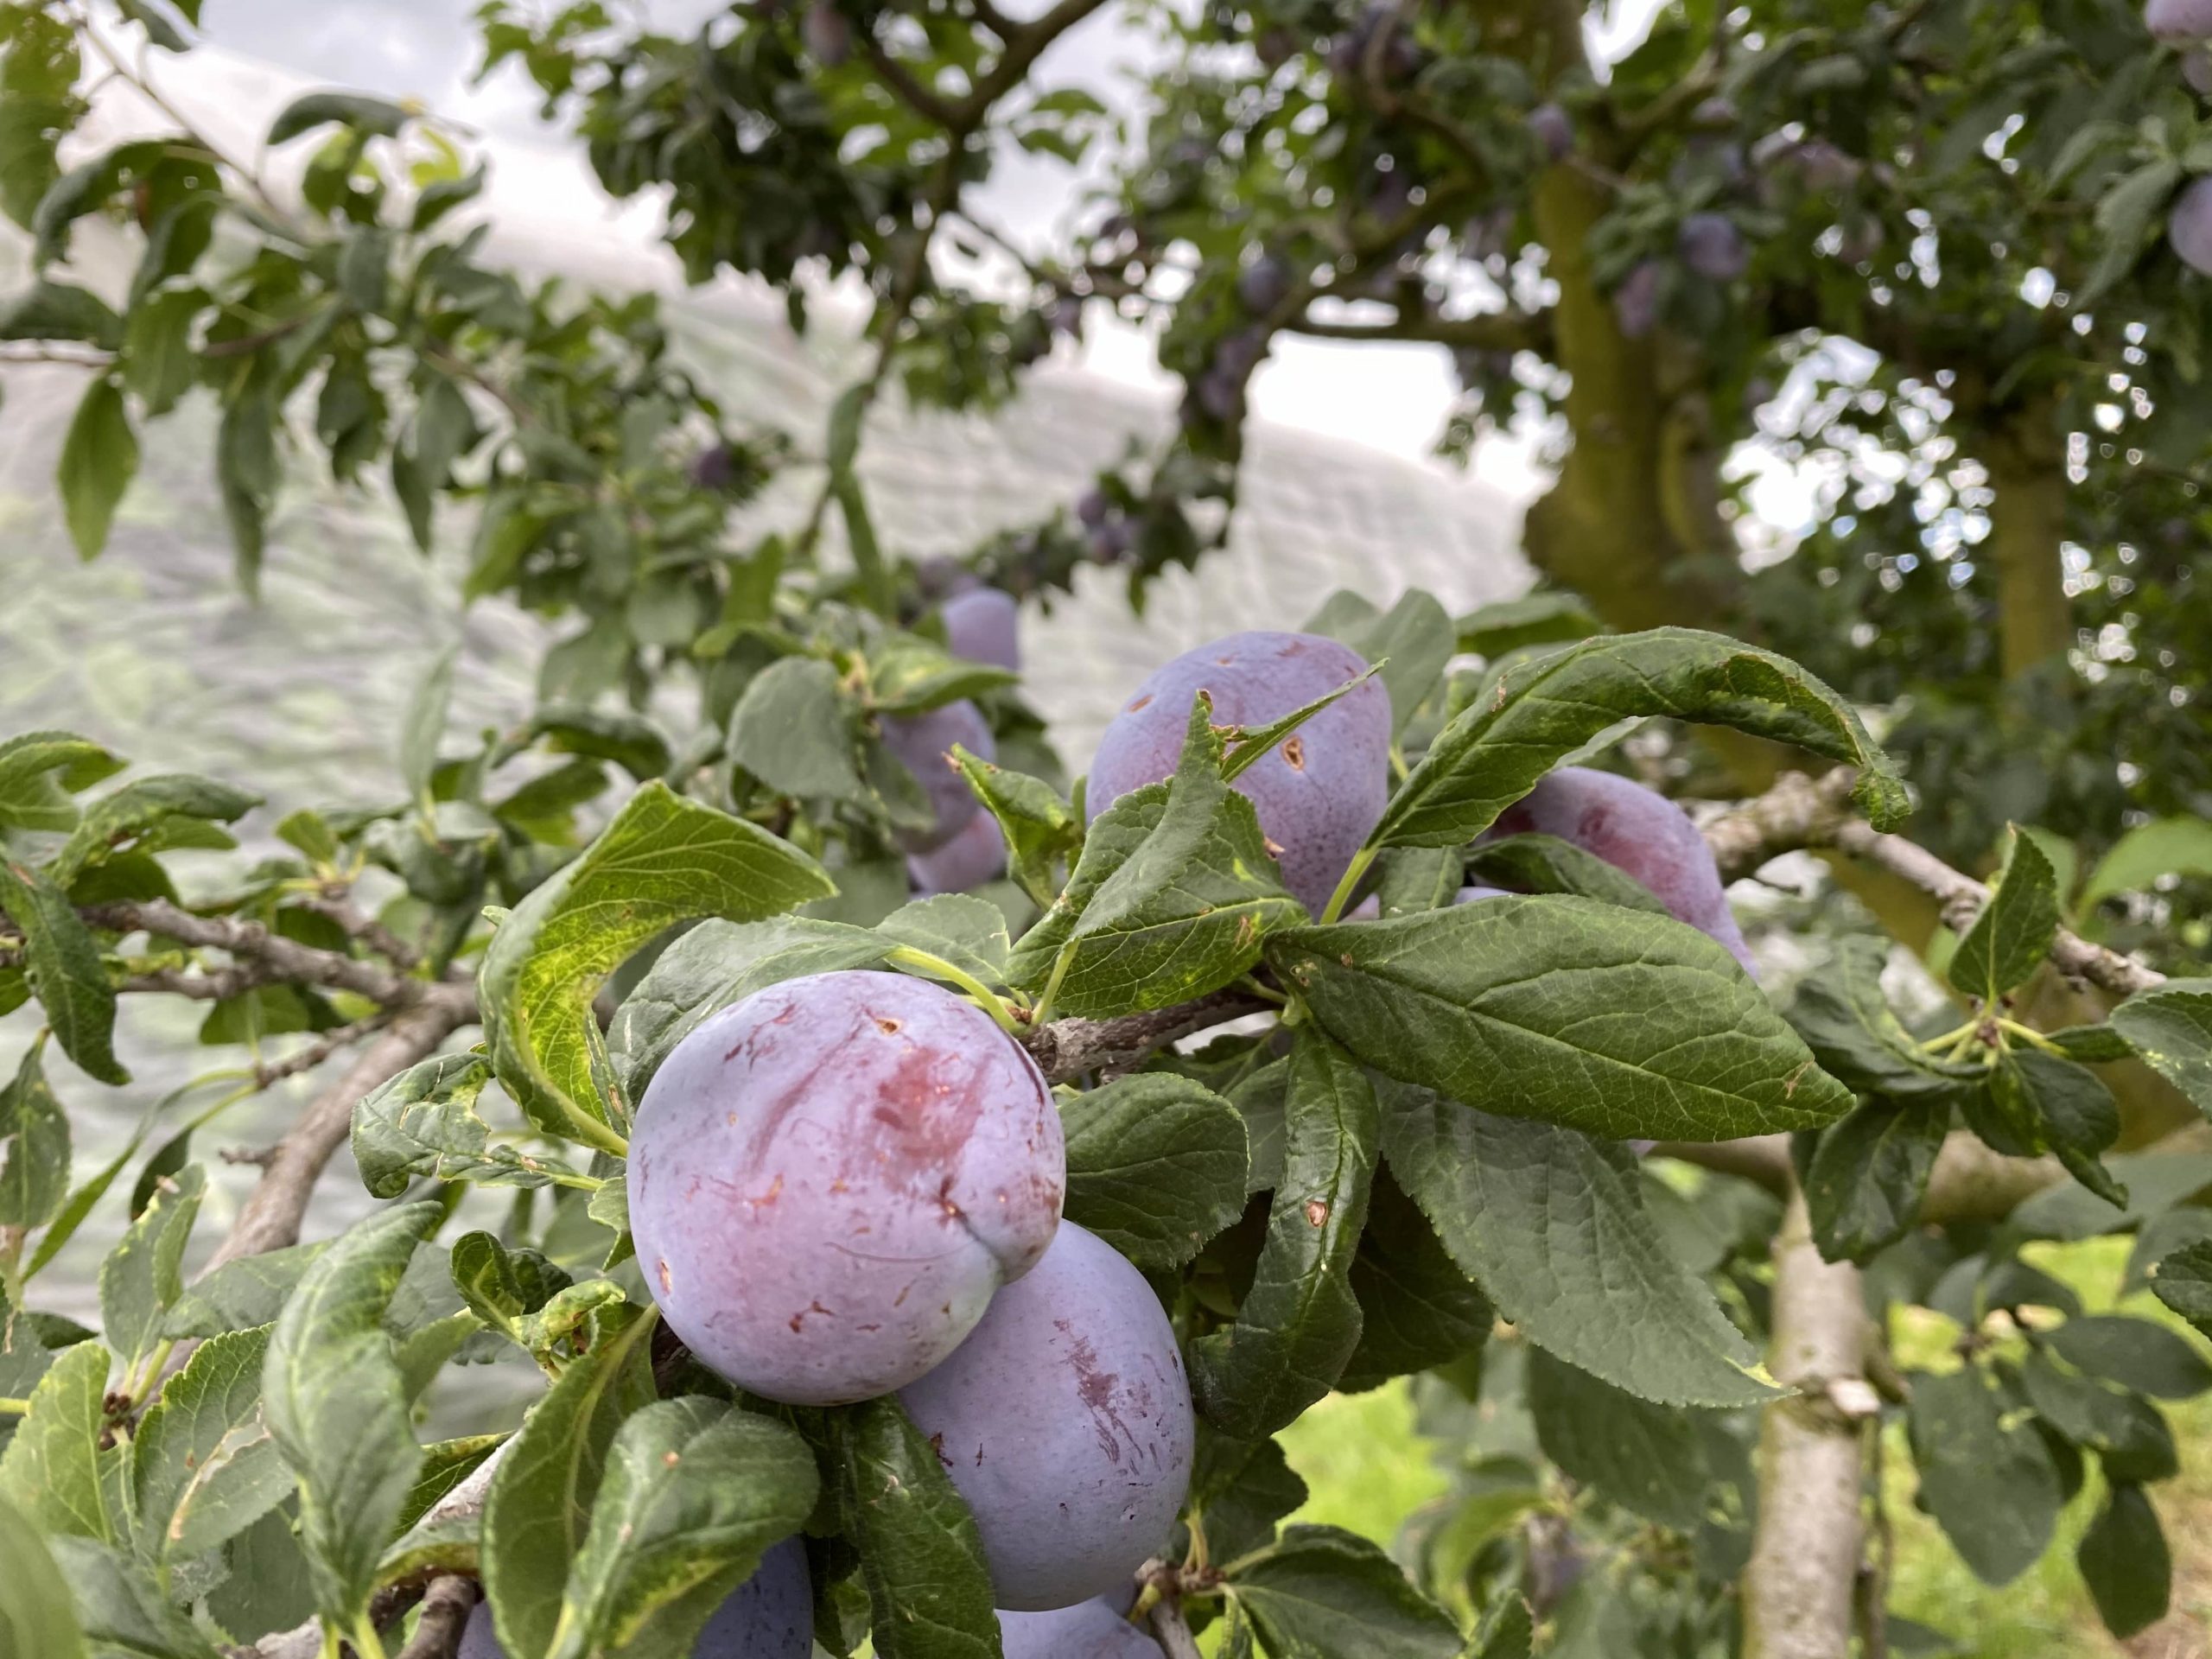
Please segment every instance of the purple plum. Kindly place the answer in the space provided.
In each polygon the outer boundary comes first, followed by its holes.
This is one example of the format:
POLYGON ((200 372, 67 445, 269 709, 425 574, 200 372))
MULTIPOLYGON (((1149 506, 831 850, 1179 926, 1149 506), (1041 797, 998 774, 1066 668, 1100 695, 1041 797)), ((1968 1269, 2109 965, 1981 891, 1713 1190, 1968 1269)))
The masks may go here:
POLYGON ((874 971, 841 971, 786 982, 761 990, 706 1020, 671 1052, 640 1102, 627 1173, 634 1238, 645 1280, 671 1326, 702 1361, 737 1385, 784 1403, 824 1405, 869 1399, 908 1384, 945 1359, 975 1328, 999 1287, 1029 1273, 1052 1242, 1066 1173, 1059 1119, 1044 1078, 1027 1053, 975 1006, 923 980, 874 971))
POLYGON ((901 1390, 901 1401, 976 1516, 999 1606, 1022 1613, 1064 1608, 1116 1589, 1167 1541, 1188 1486, 1193 1459, 1194 1415, 1187 1378, 1167 1317, 1141 1274, 1109 1246, 1073 1223, 1063 1223, 1043 1259, 1030 1274, 999 1292, 981 1322, 949 1359, 901 1390))
POLYGON ((1579 767, 1563 767, 1543 778, 1531 792, 1502 814, 1487 838, 1536 832, 1565 840, 1623 871, 1649 888, 1675 918, 1705 932, 1728 950, 1750 971, 1754 964, 1729 906, 1715 860, 1695 825, 1675 803, 1635 782, 1611 773, 1579 767))
MULTIPOLYGON (((737 1587, 707 1621, 691 1649, 691 1659, 808 1659, 814 1650, 810 1581, 804 1548, 795 1536, 768 1548, 753 1573, 737 1587)), ((507 1659, 506 1649, 496 1639, 488 1604, 480 1602, 470 1615, 455 1659, 507 1659)))
POLYGON ((995 760, 995 745, 987 723, 974 702, 963 699, 920 715, 884 717, 881 732, 886 747, 916 777, 928 799, 934 817, 929 829, 899 831, 897 839, 908 853, 929 852, 945 844, 962 830, 978 810, 977 803, 949 754, 956 743, 984 760, 995 760))
MULTIPOLYGON (((1179 757, 1194 696, 1201 688, 1211 694, 1215 723, 1262 727, 1306 705, 1366 671, 1365 659, 1338 641, 1310 634, 1254 631, 1232 635, 1173 659, 1149 676, 1103 734, 1090 774, 1086 810, 1093 819, 1116 799, 1142 785, 1171 777, 1179 757)), ((1234 787, 1251 800, 1290 891, 1317 916, 1380 816, 1386 798, 1392 722, 1389 696, 1372 678, 1324 709, 1236 780, 1234 787)))
POLYGON ((1531 110, 1527 118, 1528 129, 1546 157, 1554 162, 1563 160, 1574 149, 1575 131, 1573 118, 1560 105, 1547 102, 1531 110))
POLYGON ((1122 1593, 1084 1601, 1070 1607, 1042 1612, 1021 1612, 1001 1610, 998 1614, 1004 1659, 1162 1659, 1162 1650, 1148 1634, 1128 1621, 1122 1610, 1133 1598, 1122 1593))
POLYGON ((2177 197, 2171 210, 2168 230, 2169 239, 2177 257, 2196 271, 2212 276, 2212 175, 2195 178, 2177 197))
POLYGON ((1614 290, 1612 297, 1617 322, 1622 334, 1630 340, 1639 340, 1649 334, 1658 321, 1664 269, 1656 260, 1644 260, 1630 270, 1614 290))
POLYGON ((1106 523, 1113 511, 1112 503, 1103 489, 1094 487, 1077 499, 1075 508, 1077 518, 1087 528, 1096 529, 1106 523))
POLYGON ((1730 283, 1743 275, 1750 264, 1750 247, 1733 222, 1724 213, 1704 212, 1686 215, 1678 232, 1677 250, 1685 266, 1697 275, 1714 283, 1730 283))
POLYGON ((995 816, 980 810, 951 840, 931 852, 908 855, 906 862, 912 885, 919 896, 969 891, 1002 874, 1007 867, 1007 849, 1004 835, 995 816))
POLYGON ((1018 671, 1021 666, 1019 635, 1019 605, 1013 596, 999 589, 978 586, 953 595, 944 603, 940 612, 950 650, 963 658, 1018 671))
POLYGON ((2212 39, 2212 0, 2149 0, 2145 11, 2145 23, 2151 33, 2164 41, 2194 41, 2212 39))
POLYGON ((1267 254, 1243 270, 1238 278, 1236 290, 1240 302, 1249 313, 1263 316, 1274 311, 1289 295, 1292 285, 1292 273, 1287 262, 1278 256, 1267 254))

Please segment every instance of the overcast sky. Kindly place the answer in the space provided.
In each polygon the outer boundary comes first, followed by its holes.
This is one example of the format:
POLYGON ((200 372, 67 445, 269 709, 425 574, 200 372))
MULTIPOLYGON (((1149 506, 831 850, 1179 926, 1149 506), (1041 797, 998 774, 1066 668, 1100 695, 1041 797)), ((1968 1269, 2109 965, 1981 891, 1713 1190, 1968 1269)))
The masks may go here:
MULTIPOLYGON (((512 63, 481 87, 469 84, 479 53, 473 0, 350 0, 321 5, 294 0, 205 0, 202 29, 215 44, 334 85, 417 99, 495 139, 543 143, 553 137, 537 120, 536 90, 512 63)), ((1255 412, 1265 418, 1418 459, 1427 456, 1454 391, 1443 349, 1417 345, 1362 345, 1282 339, 1254 382, 1255 412)), ((1018 154, 1002 160, 977 200, 992 219, 1032 246, 1049 242, 1074 202, 1077 181, 1065 167, 1018 154)), ((1102 15, 1058 43, 1037 71, 1048 85, 1078 83, 1113 99, 1144 54, 1144 42, 1114 15, 1102 15)), ((1134 329, 1094 322, 1085 354, 1090 369, 1124 383, 1165 387, 1147 339, 1134 329)), ((1661 0, 1617 0, 1592 39, 1600 56, 1611 57, 1641 34, 1661 0)), ((639 8, 658 29, 686 33, 726 6, 728 0, 645 0, 639 8)), ((1534 483, 1522 448, 1501 443, 1480 459, 1480 473, 1520 494, 1534 483)))

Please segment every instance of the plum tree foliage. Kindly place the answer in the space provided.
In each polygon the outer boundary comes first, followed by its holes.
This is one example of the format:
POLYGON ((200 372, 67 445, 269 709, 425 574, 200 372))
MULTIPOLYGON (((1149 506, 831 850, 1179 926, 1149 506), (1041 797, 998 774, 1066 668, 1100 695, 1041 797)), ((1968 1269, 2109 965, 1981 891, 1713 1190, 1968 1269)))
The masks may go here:
POLYGON ((1821 1659, 1940 1641, 1893 1613, 1861 1494, 1895 1458, 1968 1568, 2005 1584, 2043 1558, 2080 1494, 2078 1572, 2116 1633, 2161 1618, 2173 1569, 2153 1493, 2180 1462, 2167 1406, 2212 1387, 2211 1160, 2176 1124, 2210 1109, 2202 709, 2206 115, 2182 59, 2200 9, 2131 1, 1676 3, 1615 64, 1591 63, 1577 6, 1139 5, 1157 49, 1126 118, 1053 75, 1050 51, 1100 6, 738 4, 680 39, 594 3, 481 8, 485 68, 518 64, 615 197, 658 196, 685 273, 776 284, 798 328, 825 276, 872 295, 866 366, 817 433, 726 402, 676 352, 652 297, 590 295, 490 264, 467 137, 412 105, 321 91, 276 117, 268 171, 189 128, 99 148, 84 128, 95 85, 157 86, 200 28, 200 0, 0 3, 0 206, 30 239, 30 275, 0 303, 0 353, 85 374, 56 480, 70 538, 95 556, 164 416, 188 399, 216 410, 213 467, 248 589, 293 468, 390 498, 425 551, 554 626, 531 715, 505 731, 453 728, 454 657, 430 664, 399 733, 397 798, 283 802, 45 729, 0 740, 0 1008, 29 1039, 0 1102, 0 1628, 41 1659, 388 1659, 1064 1655, 1526 1659, 1532 1650, 1821 1659), (1448 348, 1464 387, 1443 447, 1511 424, 1539 438, 1554 476, 1528 527, 1544 590, 1456 618, 1430 594, 1316 596, 1298 632, 1231 631, 1132 685, 1083 779, 1070 778, 1025 696, 1019 620, 1095 564, 1122 572, 1132 603, 1228 535, 1251 381, 1286 333, 1448 348), (1103 308, 1152 326, 1185 393, 1173 433, 950 561, 887 543, 856 463, 879 400, 984 410, 1103 308), (1453 1478, 1392 1548, 1298 1519, 1306 1492, 1274 1437, 1326 1395, 1405 1387, 1453 1478), (219 1070, 168 1079, 122 1148, 74 1144, 129 1071, 115 1036, 123 997, 200 1003, 219 1070), (1014 251, 972 196, 1010 145, 1103 181, 1056 248, 1014 251), (316 1087, 221 1230, 194 1139, 238 1100, 312 1071, 316 1087), (1873 909, 1768 899, 1796 948, 1753 956, 1726 884, 1808 849, 1873 909), (2126 1307, 2088 1311, 2032 1246, 2133 1234, 2126 1307), (1793 547, 1739 542, 1746 475, 1808 480, 1820 509, 1793 547), (97 1330, 60 1314, 44 1273, 112 1212, 97 1330), (346 1142, 375 1208, 341 1230, 315 1203, 346 1142), (1924 1367, 1890 1351, 1900 1308, 1955 1337, 1924 1367), (131 263, 111 284, 74 261, 94 220, 131 263), (791 474, 804 510, 763 531, 763 489, 791 474))

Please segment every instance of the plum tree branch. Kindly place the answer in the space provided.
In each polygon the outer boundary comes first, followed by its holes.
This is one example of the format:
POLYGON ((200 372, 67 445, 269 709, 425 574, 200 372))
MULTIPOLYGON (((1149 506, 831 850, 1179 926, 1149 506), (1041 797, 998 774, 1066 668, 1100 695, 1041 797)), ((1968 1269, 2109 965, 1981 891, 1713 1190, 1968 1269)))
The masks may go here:
POLYGON ((455 1030, 478 1018, 474 989, 462 985, 424 985, 420 999, 400 1012, 340 1075, 321 1091, 276 1144, 268 1164, 227 1235, 207 1265, 207 1272, 236 1259, 296 1243, 318 1178, 347 1135, 354 1107, 360 1099, 404 1069, 428 1057, 455 1030))
POLYGON ((1248 1014, 1267 1011, 1274 1005, 1246 992, 1229 990, 1156 1011, 1103 1020, 1073 1017, 1054 1020, 1029 1033, 1023 1041, 1047 1079, 1055 1083, 1067 1082, 1095 1070, 1132 1064, 1179 1039, 1248 1014))
POLYGON ((120 934, 143 932, 197 947, 219 949, 265 970, 268 978, 350 991, 386 1007, 410 1007, 432 989, 431 983, 337 951, 306 945, 276 934, 260 924, 232 917, 200 915, 162 899, 88 906, 79 912, 90 925, 120 934))
POLYGON ((1455 319, 1401 316, 1388 322, 1365 323, 1298 317, 1285 325, 1289 332, 1309 337, 1356 341, 1398 340, 1438 344, 1481 351, 1547 353, 1550 344, 1548 321, 1543 315, 1501 311, 1455 319))
POLYGON ((480 1594, 474 1580, 459 1574, 444 1574, 432 1580, 425 1593, 415 1634, 396 1659, 455 1659, 466 1624, 480 1594))

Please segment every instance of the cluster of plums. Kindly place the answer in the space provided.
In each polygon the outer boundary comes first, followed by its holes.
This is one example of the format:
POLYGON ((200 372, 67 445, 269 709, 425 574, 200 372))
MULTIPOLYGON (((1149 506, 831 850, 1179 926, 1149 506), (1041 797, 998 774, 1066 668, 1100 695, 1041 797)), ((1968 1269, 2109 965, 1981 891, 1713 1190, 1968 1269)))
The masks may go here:
MULTIPOLYGON (((857 969, 794 979, 763 989, 709 1019, 677 1046, 650 1082, 638 1110, 627 1178, 639 1266, 664 1319, 702 1363, 753 1396, 798 1406, 835 1406, 895 1394, 975 1515, 1010 1659, 1159 1659, 1156 1643, 1126 1618, 1138 1568, 1167 1543, 1191 1479, 1193 1402, 1173 1331, 1151 1287, 1115 1249, 1060 1216, 1067 1170, 1053 1092, 1026 1050, 972 1003, 919 978, 857 969)), ((1312 634, 1246 632, 1188 652, 1154 671, 1106 728, 1090 773, 1090 813, 1175 772, 1195 694, 1207 692, 1217 724, 1263 726, 1341 686, 1369 666, 1345 645, 1312 634)), ((1328 706, 1234 782, 1252 804, 1288 889, 1317 916, 1380 817, 1388 793, 1393 717, 1387 691, 1370 678, 1328 706)), ((1495 834, 1538 831, 1567 838, 1643 881, 1678 916, 1745 956, 1713 861, 1694 825, 1665 798, 1611 774, 1569 768, 1553 774, 1503 817, 1495 834)), ((811 1601, 804 1550, 795 1539, 777 1547, 715 1616, 694 1649, 696 1659, 803 1659, 810 1651, 811 1601)), ((1014 615, 989 594, 954 596, 944 618, 956 650, 974 658, 1012 659, 1014 615)), ((491 1659, 500 1650, 480 1608, 462 1655, 491 1659)), ((957 703, 958 741, 988 753, 980 714, 957 703)), ((986 816, 970 804, 923 858, 986 816)), ((932 734, 943 724, 925 715, 902 728, 932 734)), ((1468 887, 1462 903, 1497 891, 1468 887)))

